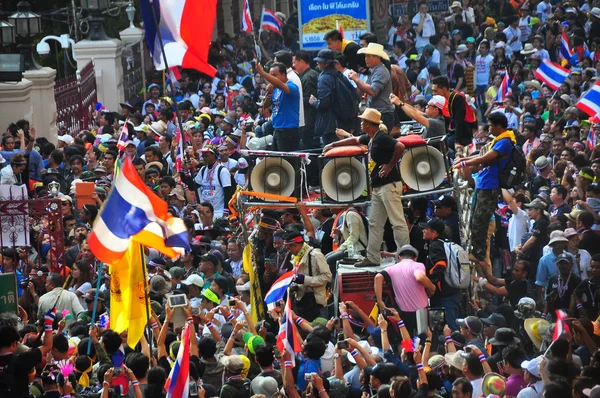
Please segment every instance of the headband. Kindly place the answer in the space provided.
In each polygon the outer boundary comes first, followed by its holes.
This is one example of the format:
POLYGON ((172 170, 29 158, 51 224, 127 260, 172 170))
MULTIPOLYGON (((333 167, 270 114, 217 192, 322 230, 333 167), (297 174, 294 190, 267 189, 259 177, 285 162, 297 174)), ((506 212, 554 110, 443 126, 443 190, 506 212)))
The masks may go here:
POLYGON ((304 238, 301 236, 297 236, 291 239, 288 239, 284 240, 284 244, 305 243, 304 242, 304 238))
POLYGON ((582 171, 581 172, 580 170, 579 175, 582 177, 591 181, 595 180, 594 179, 594 177, 582 171))

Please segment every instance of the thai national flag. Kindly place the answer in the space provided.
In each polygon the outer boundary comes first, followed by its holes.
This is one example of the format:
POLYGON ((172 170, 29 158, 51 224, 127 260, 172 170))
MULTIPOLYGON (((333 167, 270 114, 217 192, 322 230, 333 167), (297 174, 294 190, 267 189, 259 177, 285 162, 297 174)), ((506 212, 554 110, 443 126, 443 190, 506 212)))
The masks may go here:
POLYGON ((148 46, 152 55, 156 70, 165 70, 165 61, 162 56, 161 43, 163 47, 169 67, 178 66, 185 68, 194 69, 213 77, 216 73, 216 69, 208 63, 208 54, 214 26, 216 19, 216 12, 217 0, 152 0, 141 0, 141 9, 148 46), (156 24, 153 13, 152 6, 156 15, 156 24), (159 31, 162 39, 162 44, 158 33, 159 31))
POLYGON ((568 315, 562 310, 556 310, 556 323, 553 337, 553 341, 555 341, 565 332, 569 331, 569 328, 565 321, 568 317, 568 315))
POLYGON ((185 133, 182 134, 179 130, 179 126, 178 128, 177 126, 176 137, 179 136, 179 140, 176 151, 176 157, 175 168, 176 172, 181 172, 183 168, 184 149, 185 133))
POLYGON ((274 307, 276 303, 284 298, 287 289, 293 280, 296 274, 296 270, 292 270, 285 273, 275 281, 265 296, 264 299, 268 309, 270 310, 274 307))
POLYGON ((562 32, 559 55, 559 60, 564 60, 568 62, 566 63, 570 62, 571 58, 573 55, 573 51, 571 50, 567 36, 565 32, 562 32))
POLYGON ((511 81, 508 71, 506 71, 506 72, 500 86, 496 96, 495 101, 500 102, 504 100, 506 96, 512 94, 511 81))
POLYGON ((595 132, 594 134, 594 129, 590 129, 586 140, 586 144, 589 150, 593 150, 596 146, 597 144, 597 140, 595 132))
POLYGON ((127 145, 127 142, 129 138, 128 125, 126 122, 123 126, 121 133, 118 138, 117 147, 120 152, 124 151, 127 145))
POLYGON ((545 58, 535 72, 535 76, 546 84, 554 90, 558 90, 560 86, 566 80, 570 73, 570 71, 562 66, 545 58))
POLYGON ((189 380, 190 358, 190 331, 191 327, 188 323, 184 329, 183 336, 179 351, 168 378, 165 384, 165 389, 167 392, 166 398, 180 398, 189 396, 189 380))
POLYGON ((184 253, 184 249, 190 250, 187 229, 182 219, 171 216, 168 212, 168 206, 166 202, 158 197, 142 180, 136 171, 130 159, 125 157, 123 165, 115 179, 113 187, 99 215, 96 219, 91 233, 88 238, 88 243, 96 258, 102 262, 111 264, 119 260, 126 252, 130 244, 131 239, 173 258, 184 253))
POLYGON ((261 20, 261 28, 262 30, 266 29, 271 30, 281 35, 282 33, 281 26, 282 28, 283 23, 276 15, 273 11, 263 7, 262 15, 261 20))
POLYGON ((600 113, 600 81, 594 85, 585 93, 582 96, 576 105, 579 109, 591 116, 594 117, 600 113))
POLYGON ((248 33, 252 33, 253 29, 253 25, 251 16, 250 11, 249 4, 248 0, 244 0, 244 7, 241 22, 241 30, 248 33))
POLYGON ((301 346, 296 333, 296 326, 292 320, 290 295, 288 295, 282 319, 281 320, 279 332, 277 336, 277 346, 281 352, 286 351, 290 354, 292 360, 292 364, 295 364, 295 353, 300 352, 301 350, 301 346))

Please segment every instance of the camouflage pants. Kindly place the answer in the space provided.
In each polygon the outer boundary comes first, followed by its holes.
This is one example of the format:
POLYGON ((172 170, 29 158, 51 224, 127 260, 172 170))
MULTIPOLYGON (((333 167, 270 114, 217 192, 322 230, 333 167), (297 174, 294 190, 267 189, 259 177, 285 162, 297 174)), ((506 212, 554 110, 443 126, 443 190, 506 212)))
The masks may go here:
POLYGON ((490 190, 483 190, 477 189, 475 193, 476 197, 471 220, 471 226, 470 230, 471 234, 471 246, 472 244, 471 254, 480 261, 485 260, 487 251, 487 244, 488 230, 491 218, 497 206, 498 197, 500 193, 498 189, 490 190))

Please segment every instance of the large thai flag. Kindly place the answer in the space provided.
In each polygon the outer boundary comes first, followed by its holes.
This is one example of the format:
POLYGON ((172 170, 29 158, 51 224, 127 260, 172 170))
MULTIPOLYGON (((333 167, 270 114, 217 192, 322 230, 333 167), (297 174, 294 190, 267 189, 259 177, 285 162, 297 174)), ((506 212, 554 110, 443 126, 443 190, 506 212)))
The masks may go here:
POLYGON ((165 64, 162 54, 160 39, 158 33, 160 32, 162 43, 169 67, 177 66, 193 69, 214 77, 216 73, 215 68, 208 63, 208 53, 215 23, 217 0, 140 0, 146 38, 156 69, 161 70, 165 69, 165 64), (156 19, 153 14, 152 7, 154 8, 156 19))
POLYGON ((190 358, 190 324, 186 324, 183 334, 182 342, 179 349, 176 361, 174 363, 168 378, 165 384, 165 389, 167 392, 166 398, 181 398, 189 396, 189 380, 190 358))
POLYGON ((137 173, 130 159, 126 157, 118 175, 116 176, 113 187, 98 216, 88 239, 88 243, 93 253, 100 261, 110 264, 119 260, 127 251, 131 239, 148 247, 153 248, 170 257, 175 257, 184 253, 184 249, 190 249, 187 230, 182 219, 171 216, 168 212, 168 206, 166 202, 158 197, 150 188, 146 186, 137 173))
POLYGON ((261 20, 261 29, 263 30, 268 29, 266 30, 271 30, 281 35, 282 33, 281 26, 282 28, 283 23, 276 15, 273 11, 263 7, 262 15, 261 20))
POLYGON ((576 107, 593 117, 600 114, 600 81, 594 85, 585 93, 583 95, 577 103, 576 107))
POLYGON ((277 346, 281 352, 286 351, 290 354, 292 362, 295 365, 295 354, 301 351, 301 346, 296 333, 296 326, 292 320, 290 295, 288 295, 282 319, 281 320, 279 332, 277 336, 277 346))
POLYGON ((508 71, 507 70, 502 81, 499 89, 496 96, 495 101, 500 102, 504 100, 506 96, 512 94, 511 81, 508 71))
POLYGON ((296 274, 296 270, 292 270, 285 273, 275 281, 269 290, 266 294, 264 299, 268 309, 271 310, 275 305, 279 301, 283 299, 287 290, 289 286, 293 280, 296 274))
POLYGON ((559 55, 559 60, 564 61, 570 62, 571 58, 574 54, 570 47, 569 42, 567 36, 565 32, 562 32, 560 44, 559 55))
POLYGON ((253 29, 253 25, 251 16, 250 11, 249 4, 248 0, 244 0, 244 7, 241 22, 241 30, 248 33, 252 33, 253 29))
POLYGON ((570 73, 570 71, 562 66, 545 58, 535 72, 535 76, 546 84, 554 90, 558 90, 560 86, 566 80, 570 73))
POLYGON ((565 332, 569 331, 569 327, 565 322, 568 317, 568 316, 565 311, 561 310, 556 310, 556 323, 554 331, 553 340, 554 341, 555 341, 565 332))

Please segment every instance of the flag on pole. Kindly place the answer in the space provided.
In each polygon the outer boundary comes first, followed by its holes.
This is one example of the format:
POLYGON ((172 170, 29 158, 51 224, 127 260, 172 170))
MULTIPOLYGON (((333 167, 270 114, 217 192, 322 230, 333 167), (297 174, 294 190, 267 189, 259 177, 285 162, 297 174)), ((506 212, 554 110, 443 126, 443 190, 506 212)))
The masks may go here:
POLYGON ((343 40, 344 38, 344 32, 342 27, 340 23, 339 24, 339 20, 336 20, 336 31, 337 29, 340 33, 343 40))
POLYGON ((217 0, 207 0, 201 1, 189 0, 141 0, 141 9, 147 43, 157 70, 165 70, 165 62, 162 53, 163 46, 169 67, 178 66, 196 70, 212 77, 216 75, 216 69, 208 63, 208 54, 216 16, 217 0), (162 39, 162 44, 159 37, 159 31, 162 39))
POLYGON ((562 32, 560 44, 559 55, 559 60, 562 61, 566 61, 567 65, 570 61, 573 54, 574 54, 570 47, 568 39, 566 32, 562 32))
POLYGON ((167 392, 166 398, 181 398, 189 396, 189 381, 190 359, 190 332, 191 326, 187 323, 184 328, 182 340, 178 353, 177 358, 172 367, 168 378, 165 384, 165 389, 167 392))
POLYGON ((506 70, 506 72, 500 86, 496 96, 495 101, 500 102, 504 100, 506 96, 512 94, 511 81, 510 77, 509 76, 508 70, 506 70))
MULTIPOLYGON (((176 137, 179 136, 179 141, 176 150, 176 156, 175 169, 178 173, 182 171, 183 167, 184 149, 185 133, 183 133, 179 131, 179 127, 177 127, 176 136, 176 137)), ((179 126, 178 122, 176 126, 179 126)))
POLYGON ((124 152, 125 149, 127 145, 127 142, 129 138, 128 123, 125 123, 118 138, 117 147, 120 153, 124 152))
POLYGON ((248 0, 244 0, 244 7, 242 16, 241 21, 241 30, 248 33, 252 33, 253 29, 253 25, 251 15, 250 13, 249 2, 248 0))
POLYGON ((590 128, 586 141, 586 144, 589 150, 593 150, 596 146, 597 144, 597 140, 596 135, 593 128, 590 128))
POLYGON ((565 311, 561 310, 556 310, 556 323, 553 336, 553 341, 555 341, 565 332, 569 331, 569 328, 565 321, 568 317, 568 316, 565 311))
POLYGON ((286 291, 296 275, 296 270, 290 270, 277 279, 266 294, 264 300, 267 305, 267 308, 270 310, 275 307, 276 303, 284 298, 286 291))
POLYGON ((125 157, 121 170, 115 178, 113 188, 104 204, 100 213, 96 219, 88 241, 90 248, 98 260, 105 263, 111 264, 119 260, 129 248, 131 239, 148 247, 153 248, 170 257, 174 258, 190 249, 189 244, 187 229, 182 219, 171 216, 168 212, 168 206, 166 202, 158 197, 140 178, 129 158, 125 157))
POLYGON ((583 94, 579 101, 577 102, 576 107, 586 113, 590 116, 595 117, 600 113, 600 80, 590 88, 587 92, 583 94))
POLYGON ((271 30, 281 35, 282 33, 281 26, 282 28, 283 23, 276 15, 273 11, 263 7, 261 19, 261 30, 271 30))
POLYGON ((144 329, 147 323, 146 311, 147 297, 144 287, 145 270, 146 266, 142 254, 142 248, 141 244, 131 241, 127 250, 118 262, 111 264, 109 269, 111 277, 110 313, 111 325, 114 330, 119 334, 128 330, 127 344, 134 349, 144 333, 144 329))
POLYGON ((296 326, 293 321, 291 313, 291 304, 290 295, 288 294, 285 307, 283 312, 283 316, 281 320, 279 332, 277 336, 277 346, 281 352, 286 351, 291 355, 292 364, 295 364, 295 354, 301 351, 301 346, 296 333, 296 326))
POLYGON ((570 71, 562 66, 545 58, 535 72, 535 76, 554 90, 558 90, 560 86, 566 80, 570 73, 570 71))

